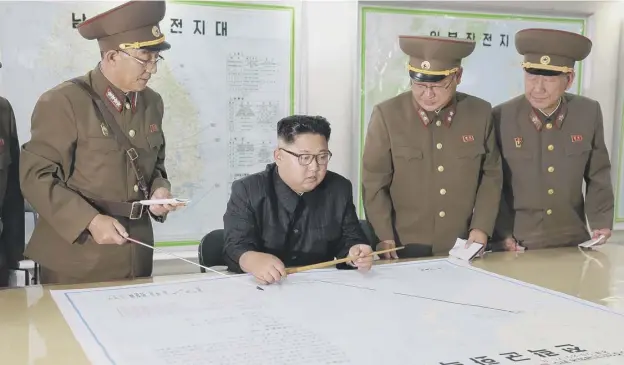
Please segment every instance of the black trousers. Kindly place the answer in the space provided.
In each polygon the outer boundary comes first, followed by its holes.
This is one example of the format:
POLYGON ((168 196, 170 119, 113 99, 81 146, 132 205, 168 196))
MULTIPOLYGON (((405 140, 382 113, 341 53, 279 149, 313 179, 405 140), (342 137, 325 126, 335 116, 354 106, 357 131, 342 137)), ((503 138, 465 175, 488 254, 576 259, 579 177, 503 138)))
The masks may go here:
POLYGON ((9 271, 8 267, 4 266, 0 266, 0 289, 3 288, 8 287, 9 277, 9 271))

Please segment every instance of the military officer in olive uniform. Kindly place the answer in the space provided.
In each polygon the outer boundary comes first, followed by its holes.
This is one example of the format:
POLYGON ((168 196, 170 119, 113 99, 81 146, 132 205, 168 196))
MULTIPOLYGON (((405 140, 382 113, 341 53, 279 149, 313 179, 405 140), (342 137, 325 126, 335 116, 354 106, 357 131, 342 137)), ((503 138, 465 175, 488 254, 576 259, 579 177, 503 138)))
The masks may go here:
POLYGON ((25 242, 25 222, 24 199, 20 190, 19 179, 19 160, 20 150, 16 126, 15 116, 10 102, 4 98, 0 97, 0 288, 8 286, 10 269, 18 268, 19 262, 23 257, 23 253, 25 242))
POLYGON ((126 236, 153 245, 152 218, 163 223, 167 213, 176 208, 169 205, 157 205, 146 208, 135 201, 149 198, 158 199, 171 197, 165 166, 165 140, 162 128, 164 105, 160 95, 145 85, 156 71, 161 51, 170 49, 158 25, 165 15, 165 1, 132 1, 82 22, 77 29, 85 39, 97 39, 102 57, 101 62, 84 76, 63 83, 44 93, 37 102, 32 115, 31 140, 23 146, 21 160, 21 184, 24 195, 41 216, 24 254, 41 264, 41 283, 72 283, 114 280, 152 275, 153 250, 127 242, 126 236))
POLYGON ((378 249, 404 245, 404 249, 397 252, 399 257, 416 257, 442 254, 446 256, 458 237, 485 244, 493 231, 499 202, 502 179, 501 164, 491 121, 491 104, 482 99, 456 91, 462 76, 461 60, 471 54, 475 47, 475 42, 461 39, 413 36, 399 36, 400 49, 409 56, 409 75, 411 79, 411 89, 374 107, 367 133, 363 156, 363 197, 366 215, 380 241, 378 249))
POLYGON ((614 198, 610 175, 610 162, 604 140, 602 114, 599 103, 586 97, 570 94, 565 91, 573 84, 575 62, 585 59, 591 51, 592 42, 582 35, 552 29, 525 29, 516 34, 515 43, 518 53, 524 56, 523 62, 525 93, 494 108, 493 112, 498 143, 503 159, 504 178, 503 195, 493 243, 493 249, 516 250, 576 245, 594 237, 605 236, 603 242, 610 237, 613 222, 614 198), (582 193, 583 180, 587 185, 585 200, 582 193), (588 233, 586 215, 593 234, 588 233))

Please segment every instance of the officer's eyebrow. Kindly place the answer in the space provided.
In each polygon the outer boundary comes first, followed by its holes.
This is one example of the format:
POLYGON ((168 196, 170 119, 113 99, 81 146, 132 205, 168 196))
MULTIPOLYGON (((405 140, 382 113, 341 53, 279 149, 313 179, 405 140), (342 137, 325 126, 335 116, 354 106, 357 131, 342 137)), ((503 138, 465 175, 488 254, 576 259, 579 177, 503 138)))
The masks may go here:
POLYGON ((147 56, 151 57, 155 59, 159 57, 160 53, 158 52, 148 50, 144 49, 139 49, 137 53, 138 56, 147 56))

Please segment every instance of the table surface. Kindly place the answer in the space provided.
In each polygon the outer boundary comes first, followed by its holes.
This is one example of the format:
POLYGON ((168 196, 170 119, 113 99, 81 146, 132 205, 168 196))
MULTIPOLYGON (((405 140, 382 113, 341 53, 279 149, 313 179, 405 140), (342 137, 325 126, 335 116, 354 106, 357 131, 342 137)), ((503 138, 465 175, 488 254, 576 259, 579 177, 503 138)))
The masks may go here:
MULTIPOLYGON (((137 284, 187 279, 201 275, 211 274, 194 274, 165 276, 128 281, 66 286, 59 285, 37 286, 0 290, 0 363, 16 365, 29 364, 70 364, 74 365, 89 364, 86 356, 50 295, 50 290, 137 284)), ((624 243, 609 243, 595 250, 588 251, 575 248, 568 248, 537 250, 520 253, 504 252, 487 254, 485 258, 474 260, 473 265, 482 269, 574 296, 624 312, 624 243)), ((379 260, 380 265, 389 261, 379 260)))

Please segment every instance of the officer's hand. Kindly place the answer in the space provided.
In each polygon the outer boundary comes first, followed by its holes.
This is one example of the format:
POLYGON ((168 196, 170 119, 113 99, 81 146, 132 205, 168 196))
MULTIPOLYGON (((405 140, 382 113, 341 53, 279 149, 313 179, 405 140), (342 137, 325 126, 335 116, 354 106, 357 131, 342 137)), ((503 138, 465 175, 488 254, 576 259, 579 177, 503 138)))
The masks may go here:
MULTIPOLYGON (((377 251, 392 249, 396 247, 395 241, 393 240, 387 240, 381 242, 377 244, 377 251)), ((382 256, 385 259, 398 259, 398 256, 395 250, 391 252, 383 253, 382 256)))
POLYGON ((503 241, 503 248, 507 251, 524 251, 525 249, 523 246, 519 245, 517 241, 512 237, 509 237, 503 241))
POLYGON ((371 267, 373 262, 372 248, 368 245, 363 244, 359 244, 351 247, 348 254, 349 257, 354 258, 349 264, 358 268, 358 270, 364 271, 368 271, 371 267))
POLYGON ((486 246, 488 239, 488 238, 487 234, 479 229, 472 229, 469 234, 469 236, 465 246, 466 248, 470 247, 472 243, 478 243, 483 245, 478 254, 479 256, 483 256, 486 246))
POLYGON ((599 241, 596 245, 601 245, 607 242, 607 240, 611 237, 612 233, 610 229, 606 228, 602 229, 594 230, 592 235, 592 239, 596 239, 602 235, 604 235, 604 238, 599 241))
MULTIPOLYGON (((176 205, 167 204, 163 205, 151 205, 149 209, 154 215, 158 216, 162 216, 171 211, 175 210, 177 207, 176 205)), ((150 199, 171 199, 172 196, 168 189, 164 188, 165 187, 161 187, 156 189, 152 195, 150 199)))
POLYGON ((281 279, 286 277, 286 272, 285 267, 282 261, 273 255, 259 252, 249 251, 240 256, 239 264, 244 271, 252 274, 258 282, 265 285, 280 281, 281 279))
POLYGON ((109 216, 99 214, 89 223, 88 229, 96 242, 99 244, 118 244, 120 245, 126 242, 126 238, 128 234, 122 224, 115 219, 109 216))

